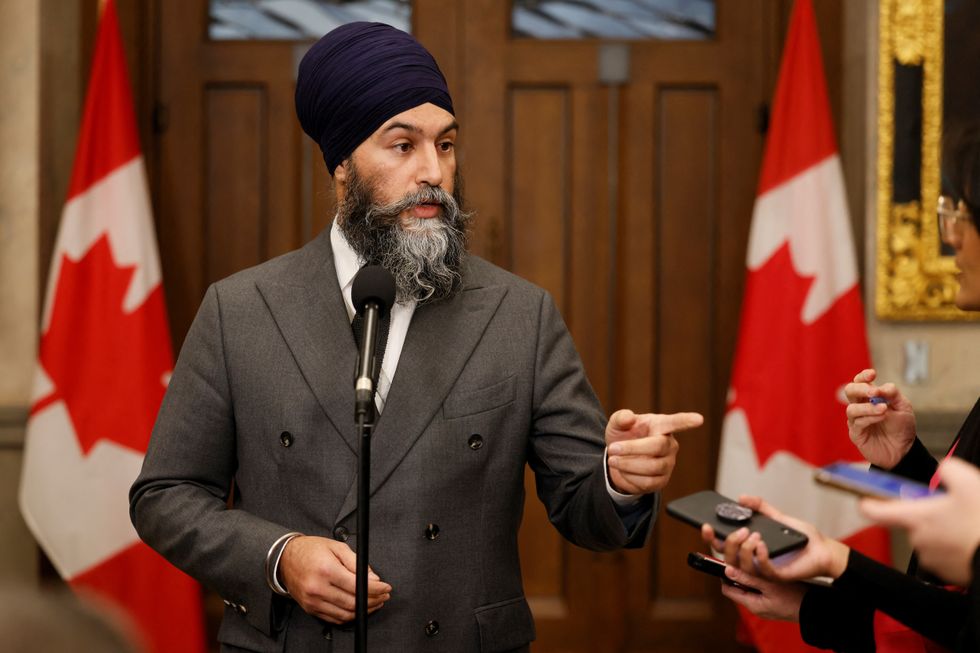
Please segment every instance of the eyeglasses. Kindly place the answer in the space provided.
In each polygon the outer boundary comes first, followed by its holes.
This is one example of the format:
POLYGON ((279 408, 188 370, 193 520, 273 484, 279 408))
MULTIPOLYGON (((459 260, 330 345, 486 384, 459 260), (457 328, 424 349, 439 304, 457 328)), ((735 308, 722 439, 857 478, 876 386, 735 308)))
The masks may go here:
POLYGON ((940 196, 937 205, 937 214, 940 234, 942 239, 947 242, 953 237, 960 234, 956 233, 955 226, 957 223, 970 221, 972 217, 962 201, 957 204, 950 196, 940 196))

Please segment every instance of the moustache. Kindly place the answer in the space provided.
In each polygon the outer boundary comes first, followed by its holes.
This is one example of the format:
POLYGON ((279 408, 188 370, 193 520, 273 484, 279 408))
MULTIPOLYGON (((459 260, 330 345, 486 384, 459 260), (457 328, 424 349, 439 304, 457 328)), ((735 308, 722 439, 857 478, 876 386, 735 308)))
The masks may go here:
POLYGON ((434 205, 439 206, 443 219, 455 219, 459 209, 453 196, 440 187, 427 185, 414 192, 408 194, 400 199, 388 204, 374 207, 368 212, 367 219, 369 223, 374 218, 380 218, 386 221, 395 220, 402 212, 424 205, 434 205))

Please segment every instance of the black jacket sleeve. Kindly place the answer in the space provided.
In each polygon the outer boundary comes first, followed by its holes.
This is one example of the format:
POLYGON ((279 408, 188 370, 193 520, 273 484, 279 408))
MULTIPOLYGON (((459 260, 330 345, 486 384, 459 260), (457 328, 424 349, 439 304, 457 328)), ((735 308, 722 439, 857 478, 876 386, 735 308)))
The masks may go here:
MULTIPOLYGON (((919 580, 873 560, 852 549, 845 572, 836 580, 831 588, 813 588, 807 592, 800 610, 800 631, 805 642, 816 647, 847 653, 871 653, 875 652, 874 629, 874 611, 879 610, 926 637, 948 648, 952 648, 967 637, 973 637, 980 599, 919 580)), ((974 651, 979 649, 968 647, 961 650, 974 651)))
POLYGON ((920 439, 916 438, 911 449, 906 454, 890 472, 903 477, 923 483, 929 483, 938 468, 938 462, 929 452, 920 439))
POLYGON ((873 608, 856 600, 852 597, 831 587, 826 588, 813 586, 806 592, 800 610, 800 632, 804 642, 817 648, 834 650, 843 653, 874 653, 876 649, 873 628, 873 608))
POLYGON ((978 547, 974 554, 972 565, 972 577, 973 581, 968 595, 969 605, 969 617, 964 628, 960 633, 956 649, 956 653, 973 653, 980 650, 980 547, 978 547))
POLYGON ((905 574, 852 550, 849 559, 847 569, 834 583, 834 588, 853 597, 863 603, 874 607, 926 637, 948 648, 955 647, 958 634, 965 626, 969 618, 969 602, 967 596, 961 592, 948 590, 905 574))

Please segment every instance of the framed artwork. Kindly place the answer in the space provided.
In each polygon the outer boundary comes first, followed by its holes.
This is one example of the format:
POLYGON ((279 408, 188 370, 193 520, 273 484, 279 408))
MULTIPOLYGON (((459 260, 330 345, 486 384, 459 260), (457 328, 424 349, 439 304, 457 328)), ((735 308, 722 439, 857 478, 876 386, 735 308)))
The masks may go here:
POLYGON ((879 0, 878 139, 877 178, 876 313, 879 318, 893 320, 940 321, 977 319, 975 315, 958 310, 953 303, 957 288, 952 251, 941 242, 936 215, 937 200, 943 190, 940 166, 943 130, 964 121, 980 119, 980 85, 975 75, 980 58, 980 44, 975 36, 980 28, 980 4, 974 0, 879 0))

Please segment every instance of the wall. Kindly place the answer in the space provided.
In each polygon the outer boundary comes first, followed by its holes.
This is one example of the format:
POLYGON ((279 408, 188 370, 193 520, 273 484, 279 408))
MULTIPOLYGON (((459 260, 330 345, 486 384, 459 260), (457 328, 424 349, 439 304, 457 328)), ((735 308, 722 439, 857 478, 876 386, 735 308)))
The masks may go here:
POLYGON ((4 0, 0 5, 0 97, 5 98, 0 104, 0 362, 0 508, 0 581, 35 578, 37 566, 36 548, 16 508, 16 495, 22 457, 23 427, 29 395, 36 348, 36 317, 38 313, 38 215, 40 86, 39 9, 35 0, 4 0))
POLYGON ((849 3, 847 25, 854 30, 845 38, 849 71, 853 78, 866 77, 869 83, 848 85, 848 92, 854 95, 853 105, 863 111, 863 129, 851 131, 854 139, 863 137, 865 153, 863 163, 865 193, 864 206, 864 225, 867 236, 864 243, 865 294, 872 359, 877 367, 880 379, 896 381, 915 407, 920 434, 932 449, 943 451, 949 444, 963 418, 980 395, 980 323, 902 323, 878 320, 874 315, 876 198, 877 56, 878 1, 870 0, 866 2, 849 3), (929 349, 928 377, 920 383, 910 384, 904 380, 905 359, 904 346, 908 340, 924 341, 929 349))

